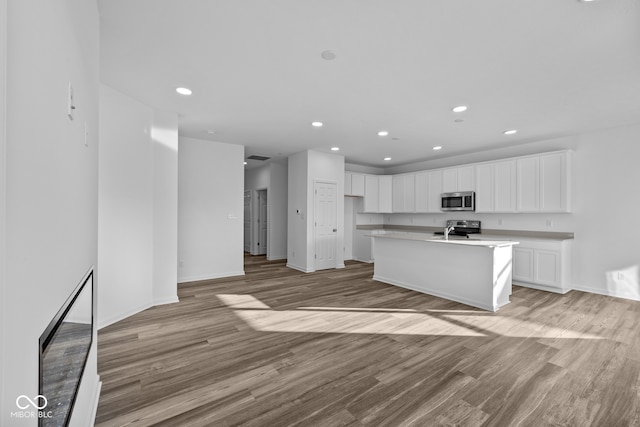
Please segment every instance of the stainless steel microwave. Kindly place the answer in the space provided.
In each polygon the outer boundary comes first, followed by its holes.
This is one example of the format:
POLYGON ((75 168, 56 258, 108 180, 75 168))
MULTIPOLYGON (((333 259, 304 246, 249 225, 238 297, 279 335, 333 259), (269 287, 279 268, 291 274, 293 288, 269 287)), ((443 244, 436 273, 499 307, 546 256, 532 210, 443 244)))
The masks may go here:
POLYGON ((465 191, 467 192, 444 193, 441 194, 441 211, 475 211, 475 192, 471 191, 465 191))

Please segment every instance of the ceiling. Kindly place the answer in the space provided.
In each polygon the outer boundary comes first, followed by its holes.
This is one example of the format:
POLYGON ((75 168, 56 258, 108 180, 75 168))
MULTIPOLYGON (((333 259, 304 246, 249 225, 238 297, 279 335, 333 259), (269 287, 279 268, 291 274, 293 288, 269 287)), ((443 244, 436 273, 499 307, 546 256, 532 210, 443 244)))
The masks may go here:
POLYGON ((573 0, 214 0, 99 0, 101 19, 101 81, 157 109, 178 112, 180 136, 244 145, 247 153, 279 158, 307 149, 329 152, 331 147, 338 147, 349 163, 385 167, 501 147, 640 122, 640 2, 636 0, 599 0, 588 2, 573 0), (177 94, 176 87, 188 87, 194 92, 190 97, 177 94), (320 57, 327 49, 336 54, 332 61, 320 57), (451 112, 458 105, 469 106, 464 113, 451 112), (314 120, 325 123, 320 129, 310 125, 314 120), (518 129, 515 135, 503 135, 508 129, 518 129), (376 135, 382 129, 390 133, 386 137, 376 135))

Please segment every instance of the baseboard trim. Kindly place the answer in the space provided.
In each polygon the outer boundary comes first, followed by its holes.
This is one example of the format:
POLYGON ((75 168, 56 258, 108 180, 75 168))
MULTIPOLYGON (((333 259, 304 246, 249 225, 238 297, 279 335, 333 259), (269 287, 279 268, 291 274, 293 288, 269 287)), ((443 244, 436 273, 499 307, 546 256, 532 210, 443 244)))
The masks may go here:
POLYGON ((315 272, 315 269, 308 269, 289 263, 287 263, 286 266, 295 270, 300 271, 304 273, 308 273, 315 272))
POLYGON ((98 374, 98 381, 94 390, 93 402, 94 401, 93 407, 89 421, 88 426, 90 427, 94 427, 97 414, 98 405, 99 403, 99 399, 101 392, 102 382, 99 378, 101 377, 98 374))
POLYGON ((280 260, 286 260, 287 258, 287 256, 285 255, 279 255, 277 256, 270 256, 272 257, 267 256, 267 260, 271 261, 280 260))
POLYGON ((524 287, 540 290, 549 292, 561 294, 565 294, 572 289, 563 289, 537 284, 515 281, 515 280, 511 282, 514 285, 524 287))
POLYGON ((492 305, 485 304, 481 302, 454 295, 451 295, 447 293, 430 290, 428 292, 413 285, 401 281, 390 279, 374 274, 373 279, 380 282, 397 286, 425 294, 465 304, 474 307, 494 312, 498 310, 500 306, 493 307, 492 305))
POLYGON ((126 311, 110 317, 99 322, 98 325, 98 330, 102 329, 120 321, 126 318, 138 313, 154 306, 153 302, 147 302, 149 303, 142 304, 126 311))
POLYGON ((606 296, 617 298, 621 298, 636 301, 640 301, 640 298, 630 295, 622 295, 610 292, 611 291, 581 286, 573 285, 573 290, 579 291, 596 294, 606 296))
POLYGON ((218 273, 209 275, 189 276, 181 278, 178 278, 178 284, 190 282, 209 280, 237 276, 241 276, 245 275, 245 270, 235 271, 222 273, 218 273))
POLYGON ((156 299, 153 300, 153 305, 156 306, 170 304, 179 302, 179 299, 176 294, 176 296, 165 297, 156 299))

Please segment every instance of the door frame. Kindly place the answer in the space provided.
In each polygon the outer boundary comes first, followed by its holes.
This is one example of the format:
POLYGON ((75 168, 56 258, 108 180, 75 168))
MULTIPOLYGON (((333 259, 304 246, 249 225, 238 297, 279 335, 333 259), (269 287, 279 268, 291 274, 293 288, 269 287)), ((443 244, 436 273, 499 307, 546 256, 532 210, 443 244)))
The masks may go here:
MULTIPOLYGON (((268 186, 263 188, 257 188, 252 191, 252 199, 251 226, 252 230, 251 255, 260 255, 260 248, 258 244, 260 241, 260 234, 261 228, 259 223, 260 213, 260 192, 264 191, 267 196, 267 225, 269 220, 268 195, 268 186)), ((267 226, 267 241, 266 250, 264 254, 268 256, 270 233, 269 226, 267 226)))

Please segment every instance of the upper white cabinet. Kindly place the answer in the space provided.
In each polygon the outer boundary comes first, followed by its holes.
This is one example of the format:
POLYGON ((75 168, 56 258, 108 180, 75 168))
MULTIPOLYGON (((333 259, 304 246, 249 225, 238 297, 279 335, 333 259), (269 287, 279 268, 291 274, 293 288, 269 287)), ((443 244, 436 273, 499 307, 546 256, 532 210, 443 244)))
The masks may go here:
POLYGON ((415 212, 422 213, 437 213, 441 212, 441 201, 443 170, 434 170, 430 171, 420 172, 415 174, 415 212))
POLYGON ((344 192, 345 196, 364 196, 365 190, 365 178, 364 174, 346 172, 345 175, 344 192))
POLYGON ((364 191, 364 212, 375 213, 392 213, 392 176, 364 175, 365 186, 364 191))
POLYGON ((391 213, 393 209, 393 189, 392 176, 390 175, 387 176, 383 175, 379 177, 379 208, 378 212, 383 213, 391 213))
POLYGON ((379 177, 375 175, 365 175, 365 183, 364 206, 364 212, 379 212, 379 177))
POLYGON ((474 166, 461 166, 459 167, 449 168, 442 170, 442 192, 475 191, 475 177, 474 166))
POLYGON ((557 152, 525 157, 517 159, 517 194, 518 199, 517 208, 518 212, 570 212, 570 186, 571 152, 567 151, 557 152))
POLYGON ((393 187, 392 191, 393 207, 393 212, 407 213, 408 212, 416 212, 415 203, 416 196, 415 191, 415 174, 404 174, 400 175, 394 175, 392 178, 393 187))
POLYGON ((516 162, 512 160, 504 160, 504 161, 484 163, 476 165, 475 169, 476 207, 476 212, 516 212, 516 162))

